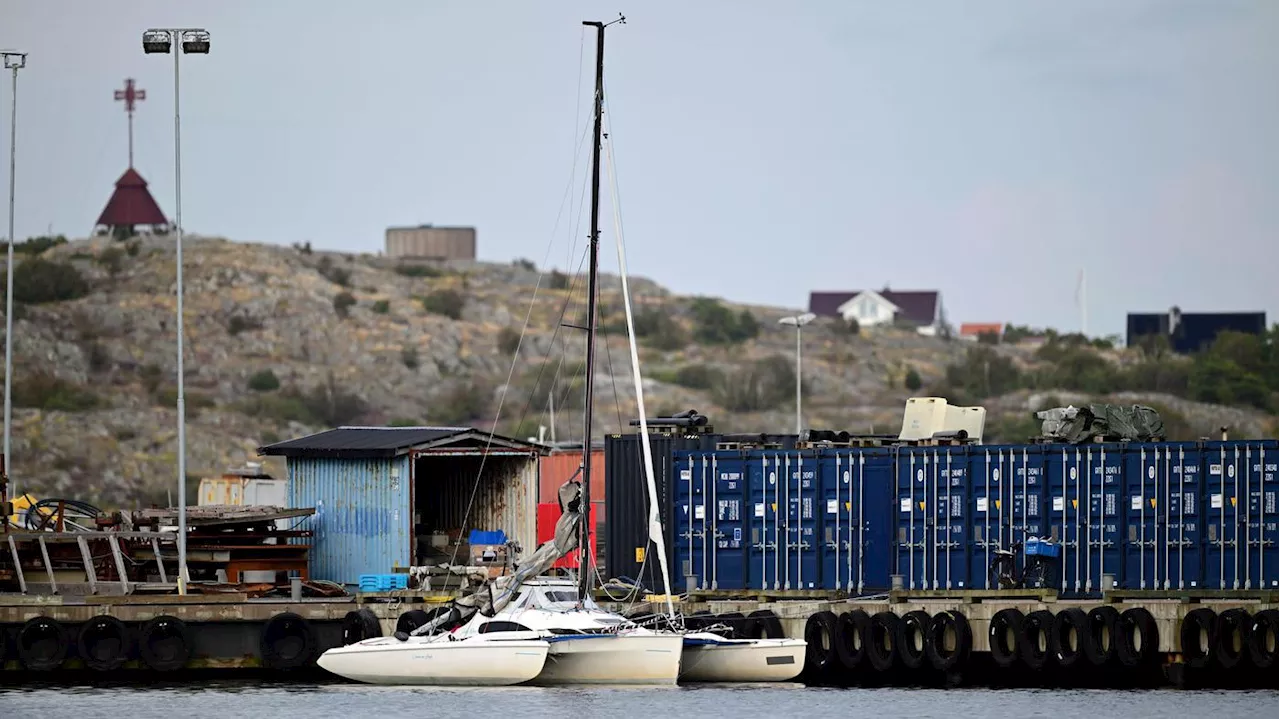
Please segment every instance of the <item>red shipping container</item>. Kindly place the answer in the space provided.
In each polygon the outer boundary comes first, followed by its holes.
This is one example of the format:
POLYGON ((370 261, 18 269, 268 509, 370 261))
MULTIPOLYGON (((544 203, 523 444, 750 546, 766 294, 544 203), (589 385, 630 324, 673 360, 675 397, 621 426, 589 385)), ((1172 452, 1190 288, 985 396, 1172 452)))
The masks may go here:
MULTIPOLYGON (((562 514, 558 502, 554 503, 542 503, 538 505, 537 514, 537 534, 539 546, 554 538, 556 525, 562 514)), ((596 529, 599 510, 602 506, 598 503, 593 502, 589 520, 589 536, 592 554, 596 557, 596 529)), ((576 550, 558 560, 553 566, 557 568, 570 568, 574 569, 579 568, 580 552, 576 550)))
MULTIPOLYGON (((539 493, 538 502, 543 503, 558 503, 558 492, 560 487, 577 473, 582 463, 582 450, 558 450, 540 458, 539 475, 539 493)), ((604 461, 604 452, 602 448, 593 450, 591 454, 591 499, 593 503, 606 501, 606 487, 604 461)), ((575 480, 581 482, 581 474, 575 480)))

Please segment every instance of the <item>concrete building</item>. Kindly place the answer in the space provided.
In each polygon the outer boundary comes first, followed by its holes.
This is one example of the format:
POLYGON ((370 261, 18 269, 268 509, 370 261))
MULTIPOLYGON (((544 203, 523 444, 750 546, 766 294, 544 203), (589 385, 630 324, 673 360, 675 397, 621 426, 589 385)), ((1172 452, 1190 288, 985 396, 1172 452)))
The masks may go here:
POLYGON ((435 227, 429 224, 415 227, 389 227, 386 231, 386 252, 388 257, 410 259, 462 260, 476 260, 476 229, 471 227, 435 227))

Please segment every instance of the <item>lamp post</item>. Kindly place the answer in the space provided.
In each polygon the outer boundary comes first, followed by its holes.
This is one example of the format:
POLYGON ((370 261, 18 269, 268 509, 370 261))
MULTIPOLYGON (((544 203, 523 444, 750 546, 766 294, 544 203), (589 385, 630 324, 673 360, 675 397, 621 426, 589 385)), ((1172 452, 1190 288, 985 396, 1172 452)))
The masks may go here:
POLYGON ((186 557, 186 487, 184 365, 183 268, 183 236, 181 194, 180 93, 180 58, 183 53, 208 54, 210 45, 210 36, 206 30, 197 28, 179 28, 159 29, 154 28, 144 31, 142 38, 144 53, 174 53, 175 109, 175 188, 177 288, 177 382, 178 450, 178 593, 185 596, 188 577, 186 557), (181 44, 180 51, 173 48, 175 41, 181 44))
POLYGON ((817 317, 812 313, 805 313, 800 315, 781 318, 778 323, 796 326, 796 428, 797 438, 803 432, 802 413, 801 352, 801 328, 817 317))
POLYGON ((10 149, 8 227, 8 240, 6 273, 5 348, 3 469, 7 477, 10 469, 11 419, 12 402, 11 391, 13 332, 13 292, 15 231, 14 227, 16 160, 16 111, 18 70, 26 66, 26 53, 12 50, 0 51, 3 57, 4 67, 12 71, 11 136, 10 149))

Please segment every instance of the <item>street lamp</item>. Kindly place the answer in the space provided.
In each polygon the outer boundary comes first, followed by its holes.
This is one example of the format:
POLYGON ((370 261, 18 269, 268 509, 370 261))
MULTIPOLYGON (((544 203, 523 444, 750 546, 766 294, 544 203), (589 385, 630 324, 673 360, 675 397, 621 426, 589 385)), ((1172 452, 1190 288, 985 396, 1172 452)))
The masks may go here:
POLYGON ((180 118, 180 58, 183 53, 208 54, 210 46, 210 35, 205 29, 187 28, 153 29, 145 30, 142 37, 143 48, 145 54, 170 53, 175 40, 181 44, 181 52, 173 52, 175 73, 175 185, 177 289, 177 399, 178 431, 178 556, 178 595, 185 595, 188 578, 186 556, 186 465, 184 372, 183 257, 183 234, 181 201, 180 118))
POLYGON ((18 70, 25 67, 27 54, 23 52, 8 50, 0 51, 3 58, 4 67, 12 71, 11 131, 9 181, 8 241, 6 274, 5 349, 3 464, 3 469, 7 477, 10 469, 11 419, 11 390, 13 331, 12 324, 13 310, 14 258, 15 229, 14 224, 16 161, 16 110, 18 70))
POLYGON ((779 324, 792 325, 796 326, 796 428, 797 438, 803 432, 801 404, 801 328, 817 317, 812 313, 805 313, 797 316, 784 317, 779 320, 779 324))

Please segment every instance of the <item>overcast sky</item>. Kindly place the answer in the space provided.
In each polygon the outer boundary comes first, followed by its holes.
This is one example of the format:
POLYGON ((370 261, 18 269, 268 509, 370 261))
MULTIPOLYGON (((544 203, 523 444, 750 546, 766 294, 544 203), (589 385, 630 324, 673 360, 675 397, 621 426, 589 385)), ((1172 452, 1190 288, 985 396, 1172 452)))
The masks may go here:
MULTIPOLYGON (((1265 310, 1273 323, 1278 313, 1277 3, 1266 0, 819 2, 404 2, 0 0, 0 45, 31 53, 19 80, 17 234, 87 235, 127 163, 126 116, 111 94, 130 76, 148 93, 136 116, 136 164, 167 214, 173 215, 173 56, 144 56, 139 32, 156 24, 204 25, 213 33, 211 55, 185 57, 182 70, 184 219, 189 231, 241 240, 373 252, 383 248, 385 226, 422 223, 474 225, 482 260, 529 258, 565 268, 586 223, 555 222, 567 187, 584 190, 587 147, 571 180, 577 142, 588 120, 594 39, 579 22, 627 13, 628 23, 608 30, 606 78, 630 269, 680 292, 719 295, 736 301, 802 307, 810 289, 939 289, 951 321, 1004 321, 1077 329, 1076 275, 1086 267, 1089 328, 1095 334, 1122 332, 1127 311, 1265 310)), ((9 79, 2 77, 3 126, 8 131, 9 79)), ((613 241, 606 194, 605 240, 613 241)))

